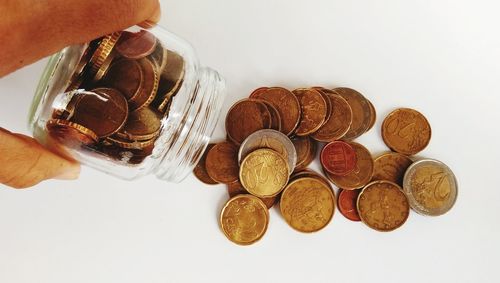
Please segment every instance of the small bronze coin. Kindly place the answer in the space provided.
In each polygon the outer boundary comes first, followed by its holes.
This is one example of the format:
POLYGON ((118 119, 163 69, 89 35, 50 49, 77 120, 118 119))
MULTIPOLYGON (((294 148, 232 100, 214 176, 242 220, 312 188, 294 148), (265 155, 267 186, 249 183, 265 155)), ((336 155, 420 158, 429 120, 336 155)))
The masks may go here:
POLYGON ((323 167, 330 173, 336 175, 340 175, 344 176, 354 171, 356 167, 357 158, 353 147, 347 143, 342 141, 335 141, 325 145, 320 155, 320 161, 323 167))
POLYGON ((389 114, 384 121, 382 127, 382 137, 387 146, 394 151, 407 155, 415 155, 427 147, 431 139, 431 127, 428 121, 422 114, 415 110, 406 108, 402 108, 394 111, 389 114))
POLYGON ((160 112, 164 113, 170 103, 172 98, 178 93, 182 84, 184 78, 185 64, 183 57, 175 52, 168 50, 164 50, 167 54, 167 61, 166 65, 162 71, 160 77, 160 81, 157 93, 157 96, 153 104, 160 112))
POLYGON ((125 123, 128 117, 129 112, 127 102, 124 96, 117 90, 109 88, 98 88, 88 92, 81 92, 75 97, 72 99, 77 99, 73 114, 70 119, 71 122, 76 123, 91 130, 100 138, 108 137, 119 131, 125 123))
POLYGON ((335 209, 335 196, 331 187, 316 178, 305 177, 297 179, 289 183, 281 195, 280 206, 281 213, 289 225, 296 230, 301 232, 308 233, 319 231, 329 224, 333 217, 335 209))
POLYGON ((322 142, 329 142, 342 139, 349 130, 351 126, 352 122, 353 116, 351 108, 345 99, 333 91, 327 93, 327 97, 331 102, 333 111, 331 117, 325 123, 317 132, 312 134, 311 137, 316 140, 322 142))
POLYGON ((278 131, 281 131, 281 117, 279 113, 275 107, 273 105, 266 101, 262 100, 262 101, 267 107, 271 115, 271 129, 278 131))
POLYGON ((296 150, 297 154, 297 160, 296 164, 295 171, 301 171, 309 166, 312 162, 316 156, 317 150, 317 146, 315 142, 309 137, 295 137, 291 139, 291 140, 296 150))
POLYGON ((267 198, 276 196, 281 192, 288 182, 289 178, 289 170, 287 162, 280 154, 270 149, 259 149, 249 154, 243 161, 242 161, 239 174, 239 178, 244 188, 253 195, 262 198, 267 198))
POLYGON ((382 155, 375 159, 374 164, 374 174, 371 180, 383 180, 390 181, 399 185, 402 186, 403 184, 404 175, 408 168, 413 162, 410 158, 402 154, 398 153, 388 153, 382 155))
POLYGON ((232 143, 228 142, 223 142, 215 145, 209 151, 205 162, 208 175, 215 181, 221 183, 225 184, 229 184, 234 182, 238 180, 239 176, 238 153, 238 147, 232 143))
POLYGON ((373 120, 373 110, 370 105, 370 103, 362 94, 355 90, 348 88, 337 88, 333 90, 340 95, 347 101, 350 106, 352 110, 353 117, 351 126, 349 130, 342 139, 349 140, 353 140, 357 138, 369 130, 369 128, 373 120))
POLYGON ((131 112, 128 117, 127 121, 124 126, 116 135, 123 139, 127 139, 133 141, 143 141, 152 139, 158 136, 160 131, 161 126, 161 122, 158 116, 154 111, 149 108, 144 108, 131 112))
POLYGON ((329 90, 325 88, 321 87, 313 87, 313 89, 317 90, 323 97, 326 103, 327 114, 326 114, 324 122, 322 126, 323 127, 326 122, 330 119, 333 113, 333 105, 331 101, 328 96, 329 93, 334 93, 334 91, 333 90, 329 90))
POLYGON ((142 30, 136 33, 124 31, 121 36, 117 43, 115 48, 118 53, 122 56, 128 59, 140 59, 145 57, 153 53, 157 44, 157 40, 155 36, 151 33, 145 30, 142 30))
POLYGON ((327 179, 326 179, 321 175, 314 171, 309 169, 305 169, 305 170, 300 171, 293 174, 290 178, 290 182, 292 182, 298 179, 303 178, 314 178, 322 182, 328 186, 329 188, 330 186, 330 184, 327 179))
POLYGON ((377 117, 377 113, 375 108, 373 104, 370 100, 367 100, 369 104, 371 112, 371 116, 370 114, 371 120, 369 124, 368 129, 367 131, 371 130, 374 126, 376 122, 377 117))
POLYGON ((87 74, 90 72, 90 60, 100 43, 100 39, 98 39, 90 42, 84 50, 82 55, 72 74, 68 87, 66 89, 67 92, 77 89, 83 84, 87 74))
POLYGON ((93 84, 96 84, 106 75, 109 70, 112 63, 115 58, 116 54, 115 52, 112 52, 103 63, 95 75, 93 79, 93 84))
POLYGON ((229 200, 223 208, 220 215, 220 227, 227 238, 231 241, 239 245, 249 245, 253 244, 261 239, 267 230, 269 219, 269 213, 267 208, 263 202, 258 198, 254 196, 246 194, 241 194, 229 200))
POLYGON ((122 93, 128 101, 138 96, 142 89, 144 84, 144 73, 143 69, 141 65, 138 61, 134 60, 129 60, 126 59, 122 60, 118 60, 112 63, 103 81, 103 85, 116 89, 122 93))
POLYGON ((152 139, 143 141, 134 141, 126 139, 121 138, 115 135, 110 137, 106 138, 106 142, 113 144, 123 149, 138 150, 143 150, 149 147, 153 146, 156 141, 156 137, 152 139))
POLYGON ((99 44, 96 50, 93 54, 89 61, 90 70, 89 68, 89 74, 88 74, 91 78, 94 77, 112 52, 122 33, 123 32, 116 32, 105 36, 100 39, 99 44))
POLYGON ((259 130, 271 128, 272 120, 271 115, 266 105, 262 101, 254 99, 244 99, 233 105, 227 114, 225 123, 227 134, 230 140, 239 145, 250 135, 259 130))
POLYGON ((349 142, 349 143, 354 149, 356 153, 357 160, 356 167, 354 171, 344 176, 338 175, 334 175, 330 173, 324 168, 324 172, 327 177, 337 186, 342 189, 351 190, 358 189, 363 187, 370 182, 373 175, 374 162, 370 152, 363 146, 357 143, 349 142))
POLYGON ((144 80, 141 89, 137 95, 129 99, 129 106, 131 111, 137 110, 148 106, 152 103, 155 98, 158 89, 159 83, 159 75, 155 66, 149 59, 143 58, 138 61, 141 66, 142 71, 144 76, 144 80))
MULTIPOLYGON (((235 182, 227 185, 229 197, 232 198, 238 195, 243 194, 249 194, 249 193, 238 180, 235 182)), ((269 209, 273 207, 277 202, 278 200, 278 196, 274 196, 276 197, 264 198, 260 198, 266 206, 269 209)))
POLYGON ((357 208, 357 200, 361 190, 344 190, 340 189, 338 200, 338 207, 341 214, 349 220, 357 222, 361 221, 357 208))
POLYGON ((262 88, 258 89, 251 94, 249 98, 264 100, 272 104, 278 111, 280 115, 281 119, 281 131, 286 135, 291 135, 300 122, 301 112, 301 107, 299 102, 297 98, 293 93, 286 89, 277 87, 271 88, 262 88))
POLYGON ((194 175, 198 178, 197 179, 204 183, 208 185, 214 185, 218 184, 218 182, 214 180, 209 176, 207 171, 206 162, 207 156, 210 150, 216 144, 209 144, 201 158, 195 167, 193 171, 194 175))
POLYGON ((295 130, 295 134, 298 136, 306 136, 318 131, 325 122, 328 110, 327 108, 327 104, 325 100, 320 92, 314 89, 297 89, 292 92, 297 96, 301 106, 302 117, 298 126, 295 130))
POLYGON ((165 68, 168 58, 168 53, 167 51, 160 42, 157 42, 155 49, 152 54, 151 53, 148 57, 156 66, 159 73, 161 74, 165 68))
POLYGON ((382 232, 387 232, 392 231, 402 226, 408 219, 410 209, 408 200, 406 196, 398 185, 388 181, 374 181, 366 186, 359 195, 357 205, 358 211, 361 219, 366 225, 375 230, 382 232))
POLYGON ((98 138, 96 134, 93 131, 75 123, 70 122, 66 120, 54 119, 50 119, 47 123, 46 127, 48 132, 51 137, 60 143, 65 145, 71 148, 77 148, 83 145, 91 145, 97 142, 98 138))

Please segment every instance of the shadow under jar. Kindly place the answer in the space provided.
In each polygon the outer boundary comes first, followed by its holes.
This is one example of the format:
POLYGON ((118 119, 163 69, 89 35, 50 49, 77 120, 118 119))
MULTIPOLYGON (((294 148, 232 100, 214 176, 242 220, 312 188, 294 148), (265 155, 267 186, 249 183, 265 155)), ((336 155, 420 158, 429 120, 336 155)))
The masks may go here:
POLYGON ((217 124, 225 94, 225 82, 215 70, 201 67, 193 49, 188 43, 158 26, 149 30, 135 27, 108 35, 88 43, 68 47, 52 56, 42 76, 32 104, 29 116, 29 126, 35 138, 47 147, 73 158, 90 167, 121 178, 131 180, 154 173, 158 178, 173 182, 180 182, 188 175, 201 157, 217 124))

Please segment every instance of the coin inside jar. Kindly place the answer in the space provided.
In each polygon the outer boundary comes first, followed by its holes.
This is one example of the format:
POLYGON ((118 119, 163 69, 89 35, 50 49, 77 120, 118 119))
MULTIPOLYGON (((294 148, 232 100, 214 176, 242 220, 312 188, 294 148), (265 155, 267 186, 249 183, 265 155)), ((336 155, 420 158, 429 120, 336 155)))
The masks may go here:
POLYGON ((357 200, 361 190, 343 190, 341 188, 338 197, 338 206, 339 210, 343 216, 347 219, 352 221, 357 222, 361 221, 357 208, 357 200))
POLYGON ((100 138, 108 137, 119 131, 125 123, 128 117, 128 107, 127 102, 123 95, 117 90, 109 88, 98 88, 88 92, 80 92, 72 99, 77 99, 73 114, 70 119, 70 121, 83 126, 91 130, 100 138))
POLYGON ((298 89, 293 91, 293 92, 297 97, 301 106, 302 117, 298 126, 295 130, 295 134, 298 136, 304 136, 309 135, 319 130, 324 123, 326 119, 328 111, 326 102, 322 94, 318 91, 314 89, 298 89))
POLYGON ((375 159, 374 164, 374 174, 371 180, 383 180, 390 181, 397 184, 401 186, 403 185, 403 181, 404 175, 408 168, 413 162, 410 158, 402 154, 398 153, 388 153, 382 155, 375 159))
POLYGON ((143 108, 136 111, 131 112, 128 117, 127 121, 124 126, 117 134, 119 137, 130 140, 135 141, 140 141, 149 140, 158 136, 160 131, 161 122, 157 114, 152 110, 148 108, 143 108))
POLYGON ((141 91, 145 80, 143 68, 139 62, 135 60, 128 60, 118 60, 112 63, 104 79, 103 84, 109 87, 116 89, 122 93, 128 101, 136 97, 141 91))
POLYGON ((242 194, 230 199, 222 209, 219 220, 222 231, 229 240, 239 245, 250 245, 260 240, 266 232, 269 221, 269 214, 268 210, 262 201, 258 198, 254 196, 246 194, 242 194))
POLYGON ((138 94, 133 97, 129 99, 129 106, 131 111, 143 108, 148 106, 152 103, 155 98, 158 89, 159 79, 159 75, 155 66, 149 59, 143 58, 138 61, 141 67, 143 73, 144 81, 142 85, 138 94))
POLYGON ((207 156, 206 162, 205 162, 208 174, 214 181, 225 184, 229 184, 234 182, 238 180, 239 175, 238 156, 238 147, 232 143, 228 142, 223 142, 217 144, 210 149, 207 156))
POLYGON ((160 112, 164 113, 168 106, 171 100, 177 93, 180 89, 184 77, 184 73, 185 63, 183 57, 175 52, 166 49, 163 51, 167 53, 167 61, 165 66, 160 75, 160 81, 157 93, 157 96, 153 104, 160 112))
POLYGON ((359 214, 361 219, 368 227, 381 232, 387 232, 392 231, 402 226, 408 218, 409 214, 409 204, 407 198, 398 185, 388 181, 374 181, 366 186, 359 195, 357 205, 359 214))
POLYGON ((329 142, 342 139, 349 130, 351 126, 352 122, 353 116, 351 108, 345 99, 336 93, 332 91, 333 92, 327 92, 327 97, 330 101, 332 105, 332 114, 330 118, 325 123, 317 132, 311 135, 312 138, 318 141, 323 142, 329 142))
POLYGON ((250 135, 241 145, 239 150, 238 159, 240 163, 248 154, 258 149, 264 148, 268 148, 273 150, 279 154, 287 160, 290 171, 290 175, 296 165, 297 159, 297 154, 295 148, 293 144, 287 136, 282 133, 275 130, 269 129, 265 129, 256 132, 250 135))
POLYGON ((209 185, 215 185, 219 183, 217 182, 211 178, 208 174, 206 164, 206 159, 208 154, 210 150, 216 144, 209 144, 201 158, 193 170, 194 175, 202 182, 209 185))
POLYGON ((98 138, 96 134, 89 129, 75 123, 70 122, 66 120, 55 119, 51 119, 47 124, 47 129, 51 137, 60 143, 65 145, 71 148, 75 148, 84 145, 91 145, 97 142, 98 138))
POLYGON ((142 30, 136 33, 124 31, 122 34, 115 47, 117 51, 122 56, 129 59, 140 59, 145 57, 151 54, 155 49, 157 42, 156 37, 151 33, 145 30, 142 30))
POLYGON ((278 153, 270 149, 258 149, 247 156, 242 162, 240 170, 239 178, 244 188, 254 196, 266 198, 276 196, 283 190, 289 179, 289 169, 286 160, 278 153))
POLYGON ((351 126, 349 130, 342 139, 349 140, 353 140, 357 138, 369 130, 371 124, 373 120, 373 114, 372 109, 369 102, 362 94, 355 90, 350 88, 345 88, 343 87, 334 89, 335 93, 336 92, 346 100, 350 106, 352 110, 353 117, 351 126))
POLYGON ((450 168, 440 161, 429 159, 425 159, 416 162, 408 168, 404 178, 404 191, 408 198, 411 206, 416 212, 422 215, 435 216, 443 215, 452 209, 456 202, 458 194, 458 183, 454 174, 450 168))
POLYGON ((280 206, 281 213, 289 225, 296 230, 301 232, 308 233, 319 231, 328 225, 333 217, 335 209, 335 195, 330 186, 315 178, 306 177, 297 179, 289 183, 281 195, 280 206))
POLYGON ((323 167, 329 172, 336 175, 342 175, 344 176, 352 172, 356 167, 357 160, 356 153, 353 147, 347 143, 340 141, 335 141, 326 145, 323 149, 320 156, 320 160, 323 167))
POLYGON ((382 137, 387 146, 394 151, 407 155, 414 155, 426 148, 430 141, 431 137, 431 128, 429 123, 427 120, 422 114, 415 110, 407 108, 402 108, 394 111, 389 114, 384 121, 382 127, 382 137))
POLYGON ((227 134, 230 140, 239 145, 250 135, 255 132, 262 129, 270 129, 272 121, 270 113, 266 105, 261 101, 253 99, 246 99, 238 102, 232 106, 227 115, 225 123, 227 134))

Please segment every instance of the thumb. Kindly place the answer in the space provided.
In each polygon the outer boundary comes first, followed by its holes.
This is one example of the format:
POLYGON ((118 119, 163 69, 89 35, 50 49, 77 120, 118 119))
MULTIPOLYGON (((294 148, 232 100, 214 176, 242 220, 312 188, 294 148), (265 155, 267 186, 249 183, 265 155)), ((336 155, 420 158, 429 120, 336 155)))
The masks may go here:
POLYGON ((70 179, 75 179, 79 176, 80 168, 78 163, 63 158, 49 151, 32 138, 19 134, 12 133, 0 127, 0 165, 0 183, 17 189, 31 187, 39 183, 44 180, 53 178, 69 180, 70 179))

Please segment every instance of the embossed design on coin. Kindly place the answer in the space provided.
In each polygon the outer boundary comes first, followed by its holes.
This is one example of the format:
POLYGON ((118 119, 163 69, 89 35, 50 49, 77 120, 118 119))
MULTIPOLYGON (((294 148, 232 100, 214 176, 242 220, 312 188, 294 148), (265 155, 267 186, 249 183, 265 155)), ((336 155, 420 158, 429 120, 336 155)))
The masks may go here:
POLYGON ((326 184, 316 178, 305 177, 297 179, 289 183, 283 192, 280 203, 280 210, 287 223, 293 228, 301 232, 309 233, 318 231, 326 227, 333 217, 335 208, 335 196, 333 190, 326 184))
POLYGON ((222 210, 220 216, 220 226, 226 237, 233 242, 240 245, 250 245, 261 239, 265 233, 267 229, 269 221, 269 215, 268 210, 261 200, 251 195, 238 195, 228 201, 222 210))
POLYGON ((208 175, 215 181, 221 183, 228 184, 234 182, 238 180, 239 169, 237 157, 238 151, 238 147, 232 143, 228 142, 223 142, 216 145, 209 150, 206 161, 206 166, 208 175))
POLYGON ((335 91, 347 101, 350 106, 352 110, 353 117, 352 118, 352 123, 350 128, 343 138, 343 139, 348 140, 353 140, 357 138, 369 130, 369 128, 374 118, 371 116, 374 114, 369 102, 362 94, 357 91, 350 88, 337 88, 333 90, 335 91))
POLYGON ((238 102, 232 106, 227 115, 225 125, 229 139, 239 145, 250 135, 255 132, 262 129, 269 129, 271 126, 271 115, 268 109, 264 103, 258 100, 252 99, 246 99, 238 102))
POLYGON ((414 163, 407 171, 404 178, 404 191, 410 202, 411 207, 418 213, 423 215, 434 216, 442 215, 450 211, 456 202, 458 194, 458 184, 455 176, 451 169, 442 162, 435 160, 426 159, 414 163))
POLYGON ((329 172, 336 175, 342 175, 344 176, 352 172, 356 167, 357 157, 353 147, 347 143, 342 141, 335 141, 326 145, 323 149, 320 156, 320 160, 323 167, 329 172))
POLYGON ((319 130, 324 123, 327 115, 327 104, 320 92, 314 89, 299 89, 292 91, 297 97, 301 106, 302 116, 299 124, 294 133, 298 136, 306 136, 311 134, 319 130))
POLYGON ((287 183, 289 178, 289 170, 286 160, 278 153, 270 149, 259 149, 249 154, 242 162, 240 170, 240 180, 244 188, 253 195, 266 198, 278 195, 283 189, 287 183))
POLYGON ((406 196, 398 185, 388 181, 374 181, 366 186, 358 197, 357 205, 359 214, 363 222, 372 229, 382 232, 387 232, 392 231, 402 226, 408 218, 409 214, 409 204, 406 196))
POLYGON ((268 129, 264 129, 256 132, 249 136, 242 144, 239 151, 238 158, 240 163, 249 153, 258 149, 264 148, 268 148, 274 150, 287 160, 289 168, 291 173, 295 167, 297 162, 297 154, 295 148, 293 144, 287 136, 275 130, 268 129))
POLYGON ((357 201, 358 197, 362 190, 342 190, 341 188, 338 197, 338 207, 341 214, 349 220, 357 222, 361 221, 357 208, 357 201))
POLYGON ((206 149, 200 160, 193 170, 194 175, 198 178, 197 179, 206 184, 211 185, 215 185, 219 183, 217 182, 211 178, 208 174, 206 166, 206 159, 208 154, 210 150, 216 144, 209 144, 206 149))
POLYGON ((277 87, 271 88, 261 88, 254 91, 250 96, 250 98, 264 100, 272 104, 278 111, 280 115, 281 119, 281 131, 287 135, 291 135, 299 123, 301 115, 301 107, 299 102, 297 98, 293 93, 286 89, 277 87))
POLYGON ((373 159, 370 152, 365 147, 360 144, 353 142, 348 142, 354 149, 356 153, 357 160, 356 164, 356 168, 350 173, 344 176, 331 174, 325 168, 324 171, 325 175, 336 185, 340 188, 348 190, 358 189, 363 187, 370 182, 373 175, 373 170, 374 164, 373 159))
POLYGON ((374 174, 371 180, 384 180, 393 182, 401 186, 403 185, 403 180, 405 172, 408 168, 413 162, 410 158, 402 154, 398 153, 386 153, 375 159, 374 164, 374 174))
POLYGON ((414 155, 426 148, 430 141, 431 137, 431 128, 429 123, 425 117, 422 114, 415 110, 407 108, 402 108, 394 111, 387 116, 382 125, 382 137, 387 146, 394 151, 407 155, 414 155))
POLYGON ((349 130, 352 124, 353 116, 351 108, 345 99, 333 91, 326 92, 326 94, 332 105, 332 113, 330 117, 320 129, 315 133, 310 136, 318 141, 323 142, 329 142, 342 139, 349 130))

